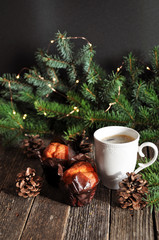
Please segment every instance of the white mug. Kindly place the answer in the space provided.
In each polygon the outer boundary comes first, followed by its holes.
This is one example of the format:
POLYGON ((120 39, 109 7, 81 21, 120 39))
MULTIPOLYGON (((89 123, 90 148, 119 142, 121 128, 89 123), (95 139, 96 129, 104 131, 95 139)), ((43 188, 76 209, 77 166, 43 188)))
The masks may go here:
POLYGON ((95 158, 98 173, 103 185, 111 189, 119 189, 119 182, 127 176, 126 173, 135 171, 136 174, 143 169, 149 166, 155 162, 157 158, 158 154, 158 149, 156 145, 150 142, 145 142, 139 146, 139 142, 140 134, 135 130, 130 128, 119 126, 111 126, 105 127, 99 129, 94 132, 95 158), (148 146, 154 148, 154 156, 150 162, 146 163, 139 163, 139 167, 135 170, 135 168, 137 161, 137 155, 138 151, 141 157, 145 156, 142 151, 143 148, 148 146), (113 143, 108 141, 104 141, 104 138, 113 136, 115 135, 126 135, 132 137, 132 141, 124 143, 113 143))

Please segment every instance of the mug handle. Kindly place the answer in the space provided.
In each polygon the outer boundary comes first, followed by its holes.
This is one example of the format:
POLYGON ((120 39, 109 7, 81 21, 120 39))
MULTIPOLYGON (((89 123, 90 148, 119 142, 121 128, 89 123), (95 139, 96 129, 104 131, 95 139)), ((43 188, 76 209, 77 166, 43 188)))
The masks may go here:
POLYGON ((158 149, 156 145, 150 142, 146 142, 142 144, 141 144, 138 149, 139 154, 141 157, 145 157, 144 153, 142 151, 143 148, 148 146, 153 148, 154 150, 154 155, 152 159, 153 160, 151 160, 147 163, 141 163, 137 164, 140 166, 134 171, 137 175, 137 173, 145 168, 150 166, 151 165, 156 161, 158 154, 158 149))

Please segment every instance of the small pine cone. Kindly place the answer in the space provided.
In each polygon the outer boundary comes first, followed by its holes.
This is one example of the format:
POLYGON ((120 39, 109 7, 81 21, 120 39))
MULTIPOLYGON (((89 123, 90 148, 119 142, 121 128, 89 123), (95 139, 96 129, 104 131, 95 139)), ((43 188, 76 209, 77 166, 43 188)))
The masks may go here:
POLYGON ((39 157, 40 159, 41 155, 40 151, 43 147, 43 140, 39 138, 39 135, 27 135, 27 134, 25 135, 29 138, 23 140, 21 147, 23 149, 23 153, 27 155, 28 158, 32 157, 36 158, 39 157))
POLYGON ((71 144, 73 148, 76 153, 76 154, 81 153, 86 154, 84 153, 89 153, 93 151, 93 145, 94 144, 90 143, 89 139, 86 135, 86 131, 84 130, 81 135, 78 134, 75 138, 71 138, 70 140, 70 144, 71 144))
POLYGON ((148 193, 148 185, 147 181, 142 178, 142 175, 138 174, 136 174, 133 172, 131 173, 127 173, 127 175, 128 177, 124 179, 119 183, 119 187, 120 187, 117 191, 117 200, 121 208, 127 208, 131 210, 136 210, 143 209, 147 204, 146 200, 143 199, 146 199, 146 193, 148 193))
POLYGON ((17 174, 16 183, 16 190, 19 196, 26 198, 30 197, 34 197, 41 193, 40 192, 42 187, 42 184, 43 180, 40 176, 36 176, 36 172, 35 169, 31 169, 29 166, 26 170, 27 171, 23 171, 17 174))

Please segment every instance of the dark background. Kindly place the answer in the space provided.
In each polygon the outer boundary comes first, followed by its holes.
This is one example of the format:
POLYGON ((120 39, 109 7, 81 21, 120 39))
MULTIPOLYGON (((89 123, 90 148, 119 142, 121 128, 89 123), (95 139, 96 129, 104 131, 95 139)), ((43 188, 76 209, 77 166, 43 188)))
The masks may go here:
POLYGON ((131 51, 136 55, 143 60, 149 61, 149 52, 154 46, 159 44, 159 0, 150 1, 104 0, 95 1, 91 0, 24 0, 12 1, 6 0, 0 2, 0 74, 8 72, 13 73, 18 73, 22 67, 29 67, 34 65, 34 54, 37 48, 46 48, 50 40, 54 38, 55 34, 59 29, 62 32, 67 31, 69 36, 85 36, 96 48, 96 62, 109 71, 116 69, 122 63, 122 57, 131 51))

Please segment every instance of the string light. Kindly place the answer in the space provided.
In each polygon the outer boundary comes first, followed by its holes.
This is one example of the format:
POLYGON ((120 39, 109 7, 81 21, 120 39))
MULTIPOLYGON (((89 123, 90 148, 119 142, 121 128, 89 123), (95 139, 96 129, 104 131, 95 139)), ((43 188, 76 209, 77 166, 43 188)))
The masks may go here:
POLYGON ((45 78, 40 75, 37 76, 42 80, 45 80, 43 79, 45 78))
POLYGON ((74 110, 74 111, 79 112, 78 106, 77 108, 75 105, 74 110))
POLYGON ((23 67, 18 74, 17 73, 16 79, 19 79, 22 72, 26 70, 29 71, 30 69, 26 67, 23 67))
POLYGON ((24 114, 23 117, 24 121, 26 119, 27 115, 28 114, 24 114))
POLYGON ((79 111, 78 107, 75 106, 71 112, 66 115, 66 116, 70 116, 72 114, 76 111, 76 112, 80 112, 79 111))
POLYGON ((44 112, 44 116, 48 115, 46 114, 48 113, 44 112))
POLYGON ((147 66, 146 69, 150 71, 151 71, 150 67, 147 66))
POLYGON ((13 112, 14 116, 16 113, 14 109, 13 112))
MULTIPOLYGON (((109 103, 109 107, 105 110, 105 112, 109 111, 109 110, 112 106, 116 104, 116 102, 112 102, 114 103, 109 103)), ((119 85, 118 90, 118 98, 120 96, 120 92, 121 88, 119 85)))
POLYGON ((52 84, 48 84, 48 87, 51 88, 52 91, 56 92, 56 90, 50 85, 52 84))
POLYGON ((50 43, 53 44, 55 40, 51 40, 50 43))
POLYGON ((76 80, 76 84, 80 83, 79 82, 79 80, 76 80))
POLYGON ((122 68, 122 64, 121 66, 117 68, 117 72, 119 72, 122 68))
POLYGON ((53 83, 56 83, 56 79, 57 78, 53 77, 53 83))

